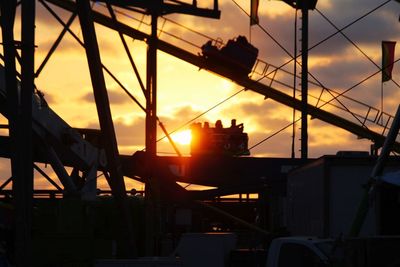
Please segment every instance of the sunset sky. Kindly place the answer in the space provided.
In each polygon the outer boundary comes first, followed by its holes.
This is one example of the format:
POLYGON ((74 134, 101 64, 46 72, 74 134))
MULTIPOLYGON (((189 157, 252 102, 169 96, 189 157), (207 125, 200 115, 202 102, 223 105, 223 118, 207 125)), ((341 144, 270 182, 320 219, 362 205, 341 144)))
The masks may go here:
MULTIPOLYGON (((176 40, 164 32, 160 34, 160 38, 197 54, 201 52, 199 47, 207 41, 206 36, 216 39, 221 38, 224 42, 243 34, 259 51, 259 59, 279 67, 291 58, 264 32, 267 32, 289 52, 294 54, 295 10, 280 1, 260 1, 259 14, 260 25, 249 26, 249 19, 245 12, 249 13, 250 0, 220 0, 221 20, 174 14, 165 16, 169 20, 164 23, 164 18, 159 19, 160 28, 164 25, 162 30, 193 43, 196 47, 176 40), (198 35, 179 25, 182 25, 203 35, 198 35)), ((191 65, 162 52, 158 52, 158 116, 169 131, 174 131, 197 116, 243 88, 228 80, 191 65)), ((67 33, 61 44, 36 81, 36 85, 44 94, 50 106, 73 127, 99 128, 84 49, 67 33)), ((238 123, 244 123, 244 129, 249 135, 249 148, 292 122, 292 109, 251 91, 244 91, 197 119, 196 122, 215 122, 219 118, 228 127, 231 119, 237 119, 238 123)), ((309 71, 326 87, 342 93, 379 69, 339 33, 325 42, 310 51, 309 71)), ((350 39, 379 66, 381 65, 381 40, 399 41, 400 32, 400 4, 393 0, 346 29, 343 33, 350 39)), ((342 28, 387 1, 383 0, 318 0, 317 10, 310 11, 309 24, 309 41, 310 47, 337 31, 322 16, 329 18, 338 28, 342 28)), ((144 114, 109 76, 105 74, 120 153, 131 154, 144 148, 144 114)), ((358 150, 369 151, 370 141, 360 140, 354 135, 315 119, 309 121, 309 157, 316 157, 335 153, 340 150, 358 150)), ((113 72, 129 91, 145 104, 143 95, 117 33, 97 25, 96 29, 103 64, 113 72)), ((40 65, 50 47, 62 29, 56 20, 38 2, 36 21, 36 68, 40 65)), ((250 151, 252 156, 281 157, 290 157, 292 126, 250 151)), ((379 74, 349 91, 346 95, 380 110, 381 100, 381 75, 379 74)), ((393 116, 399 102, 400 88, 390 80, 384 84, 384 110, 393 116)), ((126 40, 145 83, 146 43, 126 37, 126 40)), ((137 22, 143 15, 120 9, 117 17, 125 23, 148 33, 149 18, 145 16, 142 23, 137 22)), ((157 144, 159 155, 173 155, 173 149, 165 139, 157 144)), ((1 159, 2 180, 9 177, 9 162, 1 159)), ((296 124, 296 157, 300 157, 300 124, 296 124)), ((355 112, 366 113, 366 108, 359 105, 348 104, 348 108, 355 112)), ((81 39, 82 35, 77 18, 71 28, 81 39)), ((52 6, 65 22, 71 14, 52 6)), ((399 81, 399 66, 397 62, 393 69, 393 80, 399 81)), ((184 155, 190 154, 188 145, 177 144, 184 155)), ((94 9, 107 13, 101 3, 96 3, 94 9)), ((291 84, 293 80, 278 74, 277 78, 291 84)), ((318 96, 319 90, 310 85, 311 94, 318 96)), ((293 73, 293 62, 283 68, 293 73)), ((211 1, 197 0, 201 6, 211 1)), ((395 59, 399 58, 400 50, 398 46, 395 59)), ((300 40, 301 33, 298 29, 297 40, 300 40)), ((164 135, 158 127, 159 138, 164 135)), ((300 118, 300 112, 296 112, 296 119, 300 118)), ((181 130, 189 130, 188 125, 181 130)), ((302 25, 299 18, 298 28, 302 25)), ((300 90, 300 79, 297 83, 300 90)))

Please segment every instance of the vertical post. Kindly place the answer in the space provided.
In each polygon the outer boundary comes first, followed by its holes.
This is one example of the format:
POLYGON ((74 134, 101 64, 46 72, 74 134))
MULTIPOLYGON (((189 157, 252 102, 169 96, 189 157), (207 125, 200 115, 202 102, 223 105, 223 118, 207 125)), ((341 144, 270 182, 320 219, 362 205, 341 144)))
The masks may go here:
POLYGON ((159 186, 155 175, 154 166, 156 166, 156 157, 157 149, 156 145, 157 131, 157 26, 158 14, 157 7, 155 4, 151 16, 151 36, 148 41, 147 59, 146 96, 146 165, 147 172, 146 193, 146 201, 147 205, 146 216, 146 224, 147 228, 146 237, 146 255, 154 255, 157 246, 158 228, 159 220, 158 216, 159 194, 159 186))
POLYGON ((119 214, 122 219, 117 221, 120 222, 118 233, 119 242, 118 246, 118 256, 125 257, 135 257, 137 253, 133 229, 131 211, 127 202, 126 191, 121 166, 119 160, 119 155, 115 133, 104 77, 102 70, 102 66, 100 56, 89 0, 77 0, 77 10, 81 26, 85 47, 90 73, 102 136, 104 146, 107 158, 107 168, 110 172, 110 176, 108 180, 114 198, 118 208, 119 214))
POLYGON ((13 148, 11 159, 11 165, 13 181, 13 193, 15 212, 15 266, 30 266, 32 263, 32 242, 31 238, 32 220, 33 184, 32 135, 32 95, 34 88, 34 46, 35 0, 23 0, 21 3, 21 40, 22 46, 21 77, 21 89, 19 94, 17 88, 15 56, 16 56, 13 31, 15 15, 16 1, 2 1, 2 25, 5 60, 5 74, 8 103, 8 114, 10 130, 10 135, 13 148))
POLYGON ((156 114, 157 110, 157 69, 157 18, 158 18, 157 14, 151 14, 151 36, 148 41, 147 58, 147 73, 146 88, 147 86, 146 95, 146 149, 147 155, 154 157, 156 154, 156 145, 157 123, 157 118, 156 114))
POLYGON ((20 100, 21 106, 20 110, 21 118, 18 134, 18 153, 21 158, 21 163, 22 167, 21 174, 17 176, 19 181, 18 190, 21 194, 18 206, 24 210, 24 214, 20 214, 17 224, 19 229, 24 232, 19 234, 17 229, 17 238, 20 234, 22 239, 27 243, 21 244, 21 252, 28 259, 17 259, 18 265, 27 266, 27 263, 31 264, 32 253, 31 248, 32 207, 33 197, 33 164, 32 153, 33 149, 32 140, 32 100, 34 89, 34 63, 35 29, 35 0, 23 0, 21 8, 21 26, 22 24, 21 35, 22 48, 21 55, 22 59, 21 72, 21 93, 20 100))
POLYGON ((301 95, 301 140, 301 159, 308 159, 308 122, 307 118, 308 110, 307 112, 308 98, 308 0, 304 0, 306 1, 302 1, 301 12, 302 10, 302 61, 301 72, 302 70, 301 95))
MULTIPOLYGON (((297 41, 298 43, 297 36, 297 9, 294 9, 295 11, 294 33, 294 68, 293 73, 294 71, 293 84, 293 99, 297 98, 296 97, 297 81, 297 41)), ((291 158, 295 158, 295 145, 296 125, 295 120, 296 114, 296 110, 297 109, 293 108, 292 115, 292 120, 293 124, 292 127, 292 141, 291 154, 291 158)))

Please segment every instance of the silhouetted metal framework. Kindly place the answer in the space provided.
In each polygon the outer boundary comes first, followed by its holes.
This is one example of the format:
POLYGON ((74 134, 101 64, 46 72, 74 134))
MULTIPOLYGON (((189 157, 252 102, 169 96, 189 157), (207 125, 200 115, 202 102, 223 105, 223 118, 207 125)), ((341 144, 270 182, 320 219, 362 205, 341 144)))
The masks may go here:
MULTIPOLYGON (((126 201, 126 192, 115 134, 103 72, 103 68, 110 72, 102 65, 94 25, 93 15, 89 0, 78 0, 69 3, 74 4, 73 14, 68 22, 64 25, 64 29, 54 44, 35 74, 34 67, 34 56, 35 0, 21 0, 21 7, 21 78, 21 93, 17 93, 17 74, 15 61, 18 55, 15 51, 16 43, 13 33, 17 1, 1 1, 2 24, 4 48, 4 57, 8 108, 5 112, 9 120, 11 148, 12 171, 13 189, 16 211, 16 252, 17 266, 28 266, 31 262, 31 221, 33 190, 33 164, 32 155, 33 151, 32 136, 33 132, 32 105, 34 90, 34 77, 38 76, 52 54, 56 49, 66 31, 67 32, 75 17, 79 16, 84 42, 80 42, 85 48, 100 125, 100 134, 107 161, 104 170, 104 174, 110 186, 122 218, 121 225, 124 235, 119 237, 122 241, 118 248, 118 255, 125 258, 136 257, 137 253, 132 226, 130 210, 126 201)), ((172 13, 180 13, 215 18, 219 18, 218 1, 214 0, 214 9, 206 9, 197 7, 196 1, 189 4, 182 1, 172 0, 147 0, 145 1, 105 1, 113 16, 112 4, 151 15, 152 19, 152 33, 148 40, 148 51, 146 89, 142 88, 146 97, 146 150, 148 167, 146 171, 146 181, 156 184, 151 166, 156 160, 156 139, 157 113, 156 109, 157 61, 157 20, 159 16, 172 13)), ((62 161, 51 146, 44 144, 48 154, 48 160, 53 161, 52 165, 69 194, 77 194, 77 186, 70 182, 75 179, 82 180, 86 177, 79 177, 79 169, 74 168, 70 178, 64 169, 62 161)), ((39 1, 61 22, 56 13, 49 8, 43 0, 39 1)), ((137 70, 132 60, 131 61, 137 75, 137 70)), ((86 170, 83 175, 89 175, 86 170)), ((70 138, 75 134, 71 133, 70 138)), ((115 23, 115 14, 113 18, 115 23)), ((124 45, 127 50, 125 41, 124 45)))
POLYGON ((315 9, 317 2, 317 0, 283 0, 283 1, 292 7, 297 9, 301 9, 305 8, 309 10, 310 9, 315 9))
MULTIPOLYGON (((163 1, 159 0, 147 1, 123 1, 113 0, 106 3, 110 11, 112 4, 152 16, 152 30, 150 36, 116 20, 115 16, 108 17, 90 9, 90 0, 79 0, 75 2, 67 0, 38 0, 44 4, 51 3, 73 13, 67 23, 60 22, 66 27, 54 44, 45 60, 36 72, 37 77, 58 44, 76 16, 80 19, 85 48, 90 71, 101 130, 100 134, 106 142, 104 146, 107 158, 107 165, 98 167, 104 171, 116 200, 124 217, 124 226, 128 234, 121 252, 122 256, 131 257, 136 255, 130 253, 127 248, 134 248, 134 238, 130 232, 129 212, 124 201, 126 191, 122 175, 138 177, 147 182, 158 175, 164 175, 167 179, 159 182, 166 186, 166 191, 178 193, 174 195, 184 194, 184 190, 173 183, 178 179, 185 181, 184 177, 177 177, 167 171, 166 162, 174 162, 176 158, 160 160, 156 157, 156 130, 157 112, 156 108, 157 96, 156 84, 157 76, 156 70, 157 62, 156 53, 158 49, 199 67, 203 68, 227 78, 242 86, 288 106, 304 111, 313 117, 347 130, 360 137, 367 138, 378 144, 383 143, 384 136, 350 121, 294 98, 248 77, 238 76, 236 72, 223 66, 209 64, 202 56, 196 55, 157 38, 157 16, 176 12, 212 18, 219 18, 218 3, 214 0, 214 9, 204 9, 198 8, 195 0, 191 5, 177 0, 163 1), (124 35, 149 43, 148 52, 146 87, 140 81, 142 89, 146 96, 146 152, 145 159, 139 155, 131 157, 121 157, 118 151, 102 69, 110 73, 101 63, 93 22, 99 23, 124 35), (131 168, 136 165, 136 169, 131 168), (150 163, 153 168, 149 168, 150 163)), ((34 72, 33 68, 34 56, 34 0, 22 0, 22 24, 21 95, 17 95, 16 44, 12 31, 14 22, 16 1, 1 1, 1 17, 7 90, 7 102, 9 106, 6 112, 9 119, 10 138, 0 138, 1 148, 6 147, 12 160, 13 192, 17 207, 19 207, 17 221, 18 243, 17 252, 20 266, 27 266, 30 258, 30 239, 31 201, 33 192, 32 135, 32 114, 32 93, 34 89, 34 72)), ((219 160, 206 158, 192 164, 199 167, 192 175, 201 183, 214 183, 218 186, 225 185, 236 171, 221 173, 221 180, 211 181, 204 177, 208 174, 200 172, 210 166, 210 160, 229 166, 238 166, 240 162, 245 166, 239 170, 245 170, 254 163, 258 168, 265 163, 255 163, 256 158, 219 160)), ((239 177, 236 185, 229 188, 198 194, 200 198, 218 195, 223 191, 236 192, 243 184, 239 177)), ((77 163, 67 155, 62 155, 60 161, 65 166, 73 166, 77 163)), ((393 149, 400 153, 400 143, 394 143, 393 149)), ((248 187, 258 186, 261 181, 256 181, 248 187)), ((44 158, 39 161, 48 162, 46 156, 40 155, 44 158)), ((138 76, 137 70, 132 60, 132 66, 138 76)), ((290 161, 295 165, 302 163, 299 161, 290 161)), ((271 160, 273 167, 280 165, 271 160)), ((191 159, 185 159, 191 164, 191 159)), ((156 183, 153 187, 161 186, 156 183)))
MULTIPOLYGON (((158 49, 173 56, 199 67, 208 70, 228 79, 248 89, 263 95, 285 105, 296 109, 302 111, 302 102, 299 100, 259 81, 254 80, 248 77, 239 77, 234 71, 218 65, 211 65, 201 56, 192 53, 162 40, 158 40, 158 49)), ((361 138, 369 139, 379 147, 383 144, 385 138, 383 134, 378 133, 368 128, 362 124, 361 125, 312 105, 307 104, 307 113, 312 117, 346 130, 361 138)), ((132 38, 143 41, 147 40, 150 36, 143 32, 137 30, 121 22, 114 22, 108 17, 95 11, 93 15, 95 22, 112 29, 120 31, 123 34, 132 38)), ((61 0, 47 0, 47 1, 72 12, 75 8, 73 2, 61 0)), ((400 153, 400 145, 397 141, 393 146, 393 150, 400 153)))

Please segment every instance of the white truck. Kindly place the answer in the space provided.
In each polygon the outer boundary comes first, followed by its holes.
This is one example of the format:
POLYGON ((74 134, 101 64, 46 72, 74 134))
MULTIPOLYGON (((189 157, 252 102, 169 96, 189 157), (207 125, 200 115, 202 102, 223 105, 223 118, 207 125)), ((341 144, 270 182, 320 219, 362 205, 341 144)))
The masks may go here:
POLYGON ((391 267, 400 266, 400 255, 398 251, 400 247, 400 236, 386 237, 379 237, 357 238, 343 240, 323 239, 308 237, 285 237, 273 239, 267 249, 236 249, 236 235, 232 233, 188 233, 183 235, 177 247, 170 257, 161 257, 141 258, 133 260, 97 260, 95 266, 99 267, 123 266, 138 267, 252 267, 331 267, 335 266, 352 267, 391 267))

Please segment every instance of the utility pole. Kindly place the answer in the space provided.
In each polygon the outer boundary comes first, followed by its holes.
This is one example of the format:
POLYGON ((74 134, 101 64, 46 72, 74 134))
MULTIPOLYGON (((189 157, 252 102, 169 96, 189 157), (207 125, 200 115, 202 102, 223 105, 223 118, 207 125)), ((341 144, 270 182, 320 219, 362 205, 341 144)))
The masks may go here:
MULTIPOLYGON (((308 159, 308 112, 307 108, 308 104, 308 13, 310 9, 315 9, 316 3, 317 5, 317 0, 282 0, 287 4, 296 9, 301 9, 302 14, 301 37, 301 77, 301 159, 308 159)), ((295 57, 295 65, 297 63, 295 57)))
POLYGON ((308 99, 308 0, 306 0, 302 2, 301 10, 302 14, 302 25, 301 34, 302 38, 301 43, 301 53, 302 57, 301 64, 302 62, 301 69, 301 129, 301 159, 308 159, 308 113, 307 109, 308 99))
POLYGON ((161 219, 160 204, 160 189, 154 166, 157 166, 156 158, 157 152, 157 146, 156 142, 157 136, 157 39, 158 41, 157 30, 159 11, 162 2, 160 0, 160 3, 154 6, 151 11, 151 36, 148 41, 147 57, 146 86, 146 137, 145 141, 146 145, 146 170, 147 174, 146 181, 145 193, 146 201, 146 255, 157 255, 158 245, 158 240, 160 236, 161 219))

